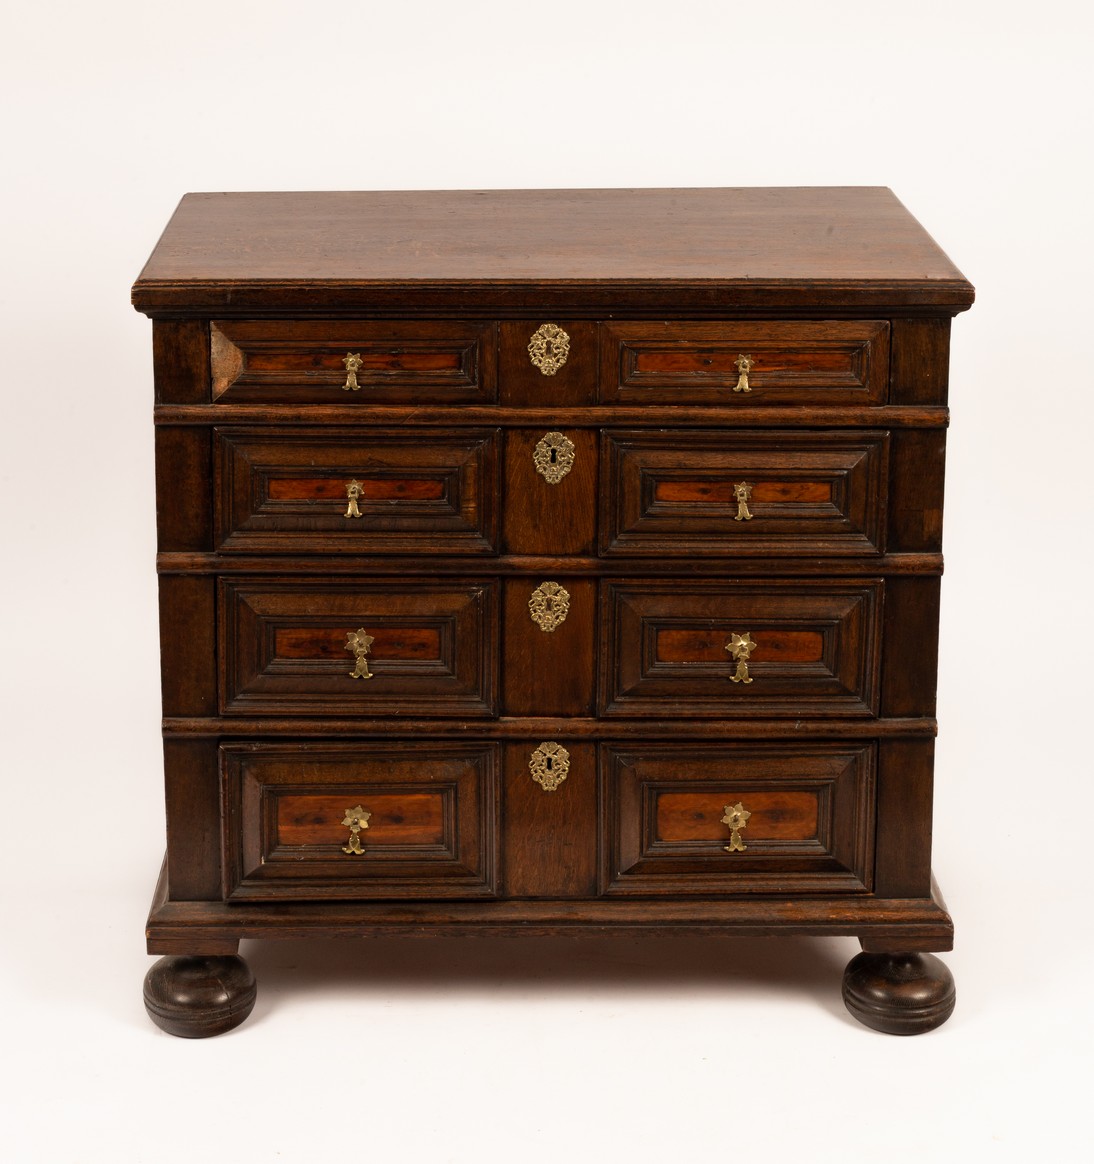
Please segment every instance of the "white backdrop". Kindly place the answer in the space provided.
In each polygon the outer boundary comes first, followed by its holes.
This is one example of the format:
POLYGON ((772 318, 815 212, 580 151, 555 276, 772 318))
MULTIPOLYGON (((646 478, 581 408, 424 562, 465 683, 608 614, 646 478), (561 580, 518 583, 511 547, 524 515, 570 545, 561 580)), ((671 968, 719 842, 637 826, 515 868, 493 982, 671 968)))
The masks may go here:
POLYGON ((22 1162, 311 1161, 350 1157, 403 1161, 698 1160, 725 1156, 830 1160, 1080 1160, 1092 1146, 1084 1109, 1090 1076, 1090 648, 1090 193, 1092 20, 1087 2, 867 2, 434 2, 45 0, 10 7, 2 23, 5 182, 3 186, 3 600, 2 1061, 0 1158, 22 1162), (162 851, 149 323, 128 308, 128 289, 182 192, 196 190, 786 184, 891 185, 978 288, 978 304, 954 324, 934 866, 957 922, 958 1011, 940 1031, 908 1041, 871 1034, 843 1013, 838 983, 852 940, 245 944, 260 983, 255 1015, 229 1037, 194 1043, 162 1036, 142 1014, 143 921, 162 851))

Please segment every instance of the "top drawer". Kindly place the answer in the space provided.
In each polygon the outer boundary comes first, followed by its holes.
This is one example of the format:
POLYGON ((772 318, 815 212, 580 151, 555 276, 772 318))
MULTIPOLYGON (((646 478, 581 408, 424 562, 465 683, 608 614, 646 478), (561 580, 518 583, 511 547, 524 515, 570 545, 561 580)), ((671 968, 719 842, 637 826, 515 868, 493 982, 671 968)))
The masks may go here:
POLYGON ((847 321, 749 322, 614 322, 605 324, 602 332, 600 390, 601 402, 630 404, 875 405, 886 402, 889 365, 889 326, 887 321, 847 321))
POLYGON ((493 403, 496 399, 496 327, 492 322, 426 321, 231 321, 211 322, 212 400, 225 403, 348 404, 493 403))

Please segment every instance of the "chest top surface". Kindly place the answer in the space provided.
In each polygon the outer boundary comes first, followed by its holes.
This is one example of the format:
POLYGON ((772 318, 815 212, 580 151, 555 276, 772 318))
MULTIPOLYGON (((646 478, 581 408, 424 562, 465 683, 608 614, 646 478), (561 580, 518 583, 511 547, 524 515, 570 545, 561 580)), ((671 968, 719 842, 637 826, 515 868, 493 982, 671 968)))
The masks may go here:
POLYGON ((591 308, 610 302, 641 309, 651 287, 670 283, 682 309, 810 305, 822 301, 847 308, 883 305, 958 311, 971 305, 974 289, 887 187, 754 188, 270 193, 195 193, 184 196, 133 289, 133 305, 149 314, 274 311, 302 305, 309 310, 397 307, 415 297, 423 308, 451 310, 477 289, 491 290, 497 307, 514 310, 547 297, 591 308))

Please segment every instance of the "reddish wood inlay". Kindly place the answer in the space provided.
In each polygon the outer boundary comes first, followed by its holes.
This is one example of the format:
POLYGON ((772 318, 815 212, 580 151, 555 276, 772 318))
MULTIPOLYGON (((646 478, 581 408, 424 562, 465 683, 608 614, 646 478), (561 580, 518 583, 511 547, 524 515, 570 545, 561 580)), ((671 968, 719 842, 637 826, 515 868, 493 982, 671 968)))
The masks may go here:
MULTIPOLYGON (((413 373, 443 371, 462 371, 464 355, 459 351, 381 351, 356 348, 362 362, 358 375, 370 372, 389 373, 413 373)), ((346 374, 343 360, 347 352, 276 350, 247 352, 245 369, 250 373, 281 373, 319 371, 331 371, 342 376, 346 374)))
MULTIPOLYGON (((345 628, 315 627, 287 627, 278 629, 275 636, 276 657, 284 659, 353 659, 345 647, 347 633, 356 630, 361 622, 349 619, 345 628)), ((375 638, 367 659, 438 660, 441 652, 440 633, 435 627, 390 627, 366 625, 365 629, 375 638)))
MULTIPOLYGON (((736 507, 734 485, 739 482, 739 478, 733 481, 707 480, 665 480, 656 482, 653 501, 663 503, 704 503, 736 507)), ((831 486, 830 482, 806 481, 753 481, 749 505, 772 503, 831 503, 831 486)))
MULTIPOLYGON (((656 658, 659 663, 720 662, 730 664, 730 652, 724 650, 730 636, 724 629, 666 629, 657 632, 656 658)), ((744 626, 736 632, 750 631, 756 646, 751 653, 750 662, 819 662, 822 658, 823 642, 822 635, 816 631, 776 629, 770 630, 744 626)))
MULTIPOLYGON (((736 379, 740 373, 735 361, 742 354, 738 344, 728 348, 652 349, 637 349, 633 358, 633 369, 636 374, 669 374, 736 379)), ((851 351, 846 347, 842 349, 807 349, 803 351, 790 350, 764 353, 750 351, 753 361, 749 378, 760 379, 765 373, 791 376, 822 372, 830 374, 851 374, 851 351)))
POLYGON ((656 833, 658 842, 712 841, 724 844, 731 832, 721 821, 726 805, 740 802, 752 814, 741 835, 744 842, 764 840, 808 840, 816 837, 818 825, 817 794, 806 791, 752 791, 727 785, 712 791, 690 792, 660 792, 656 802, 656 833))
MULTIPOLYGON (((362 487, 359 503, 402 500, 417 501, 443 500, 445 496, 445 481, 434 478, 402 478, 396 479, 356 477, 362 487)), ((349 476, 345 478, 314 478, 276 477, 269 479, 267 489, 268 499, 276 501, 326 500, 347 501, 346 486, 349 476)))
POLYGON ((342 824, 347 810, 359 804, 372 815, 360 835, 363 846, 367 849, 370 843, 378 845, 440 845, 444 843, 443 795, 438 791, 421 793, 375 793, 364 784, 356 789, 350 786, 335 795, 290 795, 279 797, 277 807, 277 836, 279 845, 345 845, 350 829, 342 824))

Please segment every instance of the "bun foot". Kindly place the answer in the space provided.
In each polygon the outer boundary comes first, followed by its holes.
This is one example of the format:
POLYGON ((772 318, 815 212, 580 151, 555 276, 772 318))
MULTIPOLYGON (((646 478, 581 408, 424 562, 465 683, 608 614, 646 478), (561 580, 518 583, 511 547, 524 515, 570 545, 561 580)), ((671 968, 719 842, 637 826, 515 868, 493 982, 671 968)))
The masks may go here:
POLYGON ((898 1035, 914 1035, 934 1029, 946 1021, 954 1009, 956 994, 953 976, 944 963, 934 955, 921 953, 893 954, 862 952, 851 960, 845 971, 842 990, 843 1000, 849 1012, 863 1024, 884 1033, 898 1035))
POLYGON ((205 1038, 226 1032, 241 1024, 253 1009, 256 997, 256 982, 246 962, 240 956, 164 956, 152 966, 144 979, 144 1000, 147 1012, 154 1023, 169 1034, 187 1038, 205 1038))

